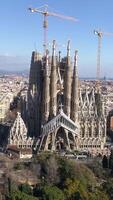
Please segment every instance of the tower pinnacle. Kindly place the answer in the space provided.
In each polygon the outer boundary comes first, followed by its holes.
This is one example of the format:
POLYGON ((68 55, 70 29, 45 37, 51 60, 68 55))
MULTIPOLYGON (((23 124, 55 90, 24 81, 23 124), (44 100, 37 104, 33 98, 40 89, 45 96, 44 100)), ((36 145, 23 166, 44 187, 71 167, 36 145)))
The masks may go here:
POLYGON ((55 42, 56 44, 55 40, 53 40, 52 53, 52 60, 51 67, 50 82, 50 113, 51 117, 54 116, 56 116, 57 108, 57 73, 56 66, 57 68, 56 63, 56 56, 55 52, 56 46, 55 42))
POLYGON ((70 117, 71 103, 71 91, 72 75, 71 63, 70 56, 70 40, 68 41, 67 50, 67 60, 65 68, 64 83, 65 84, 64 91, 64 111, 66 115, 70 117))
POLYGON ((72 89, 72 94, 71 109, 71 117, 74 122, 76 122, 78 118, 78 78, 77 63, 78 56, 78 52, 76 49, 74 59, 74 67, 73 74, 72 89))
POLYGON ((50 51, 46 50, 46 59, 45 70, 44 68, 45 72, 44 74, 43 89, 43 120, 42 124, 44 124, 48 121, 49 113, 49 108, 50 104, 49 106, 50 102, 50 89, 49 87, 50 83, 49 70, 49 63, 48 58, 49 52, 50 51))
POLYGON ((68 40, 67 49, 67 64, 69 67, 70 63, 70 40, 68 40))

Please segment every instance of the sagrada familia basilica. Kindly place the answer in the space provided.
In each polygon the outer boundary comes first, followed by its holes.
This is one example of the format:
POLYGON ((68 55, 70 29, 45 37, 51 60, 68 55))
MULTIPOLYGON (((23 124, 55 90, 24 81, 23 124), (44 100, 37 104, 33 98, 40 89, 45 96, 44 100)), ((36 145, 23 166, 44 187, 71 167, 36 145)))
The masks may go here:
MULTIPOLYGON (((70 50, 70 41, 68 41, 67 48, 67 53, 66 57, 61 58, 61 52, 56 53, 56 43, 57 42, 53 41, 52 48, 52 55, 50 55, 49 51, 46 51, 46 55, 42 57, 40 54, 35 51, 32 54, 30 70, 28 91, 26 111, 28 133, 30 138, 34 138, 35 144, 37 150, 48 150, 52 151, 69 150, 87 150, 93 153, 101 153, 104 149, 106 141, 106 118, 105 101, 100 88, 95 87, 89 88, 81 88, 81 83, 78 77, 78 53, 79 52, 75 51, 74 59, 71 61, 70 50)), ((26 139, 26 144, 29 145, 29 143, 33 145, 32 139, 26 138, 25 135, 24 140, 26 139)), ((20 116, 17 116, 19 120, 20 120, 20 116)), ((23 134, 24 130, 20 133, 23 134)), ((11 135, 13 130, 11 129, 11 135)), ((24 129, 26 133, 26 129, 24 128, 24 129)))
POLYGON ((106 143, 106 108, 104 96, 102 95, 101 88, 96 86, 88 87, 83 87, 81 84, 83 83, 79 80, 78 73, 78 50, 75 51, 74 59, 72 61, 70 54, 70 41, 68 41, 67 48, 67 53, 66 57, 61 58, 61 52, 56 53, 56 43, 54 39, 52 46, 52 56, 47 49, 45 56, 42 56, 38 53, 36 51, 32 52, 31 64, 30 68, 29 83, 26 100, 26 105, 24 109, 24 117, 22 120, 23 114, 18 113, 13 125, 11 127, 8 139, 8 146, 15 146, 22 149, 35 149, 35 151, 61 151, 70 150, 68 151, 77 150, 86 150, 95 155, 99 153, 105 153, 106 149, 105 147, 106 143))

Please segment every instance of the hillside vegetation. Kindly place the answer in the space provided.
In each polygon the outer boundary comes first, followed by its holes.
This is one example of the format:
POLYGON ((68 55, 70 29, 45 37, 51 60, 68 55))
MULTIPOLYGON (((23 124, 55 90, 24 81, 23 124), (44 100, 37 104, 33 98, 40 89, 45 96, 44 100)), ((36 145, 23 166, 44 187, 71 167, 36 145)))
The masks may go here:
POLYGON ((103 169, 101 162, 96 159, 89 163, 85 164, 80 163, 74 160, 70 160, 65 158, 62 158, 54 154, 46 153, 42 153, 35 157, 31 163, 16 163, 13 167, 14 172, 20 172, 24 170, 28 170, 34 172, 37 179, 37 183, 32 188, 27 182, 23 184, 19 184, 18 181, 13 180, 13 177, 10 177, 10 188, 8 196, 7 194, 7 199, 12 200, 50 200, 113 200, 113 185, 112 170, 103 169))

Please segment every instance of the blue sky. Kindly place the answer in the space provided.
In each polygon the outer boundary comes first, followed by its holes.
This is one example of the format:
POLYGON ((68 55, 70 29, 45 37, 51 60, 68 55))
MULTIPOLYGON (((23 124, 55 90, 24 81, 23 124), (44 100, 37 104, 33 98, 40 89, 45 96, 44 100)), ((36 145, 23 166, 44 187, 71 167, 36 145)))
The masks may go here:
MULTIPOLYGON (((71 54, 73 58, 74 49, 78 49, 79 57, 79 75, 83 77, 84 76, 95 76, 96 72, 97 41, 97 37, 93 33, 93 29, 99 29, 105 32, 109 32, 113 33, 113 0, 48 0, 1 0, 0 8, 0 69, 4 69, 11 70, 11 69, 20 70, 29 68, 31 56, 31 53, 36 47, 38 52, 39 51, 43 52, 43 46, 42 48, 43 38, 43 31, 42 24, 43 18, 40 14, 36 13, 31 13, 26 9, 29 7, 39 7, 47 3, 50 11, 60 13, 66 15, 73 16, 79 19, 79 22, 76 23, 68 20, 63 20, 56 17, 48 17, 49 24, 48 33, 48 41, 50 44, 54 38, 60 46, 57 47, 57 51, 62 50, 62 55, 66 55, 66 47, 63 47, 64 43, 66 45, 68 39, 72 40, 71 41, 71 54)), ((101 59, 101 76, 105 76, 104 75, 112 77, 113 75, 113 36, 103 36, 102 40, 101 59)))

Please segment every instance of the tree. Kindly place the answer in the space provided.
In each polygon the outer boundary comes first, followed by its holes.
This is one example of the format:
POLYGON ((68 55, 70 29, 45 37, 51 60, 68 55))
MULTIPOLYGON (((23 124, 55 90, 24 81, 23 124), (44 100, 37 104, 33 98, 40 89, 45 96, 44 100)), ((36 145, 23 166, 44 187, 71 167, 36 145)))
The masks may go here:
POLYGON ((112 148, 109 160, 109 167, 113 172, 113 150, 112 148))
POLYGON ((42 191, 42 199, 45 200, 64 200, 64 194, 63 193, 58 187, 54 186, 45 186, 42 191))
POLYGON ((113 198, 113 179, 108 179, 107 181, 103 183, 103 189, 108 195, 110 200, 112 200, 113 198))
POLYGON ((106 155, 104 155, 102 160, 102 164, 103 168, 106 168, 104 169, 108 168, 108 159, 106 155))
POLYGON ((38 162, 39 160, 38 164, 40 167, 40 179, 41 177, 43 184, 44 182, 52 185, 59 183, 57 182, 59 182, 58 171, 58 163, 56 157, 56 155, 54 154, 47 153, 43 153, 39 156, 41 157, 38 157, 38 162))
POLYGON ((19 184, 19 189, 20 191, 25 193, 29 195, 32 195, 32 191, 31 187, 27 184, 21 184, 20 186, 19 184))
POLYGON ((60 159, 59 162, 59 167, 58 172, 59 170, 60 181, 61 185, 65 182, 67 178, 73 179, 75 176, 75 163, 70 161, 71 160, 60 159))
POLYGON ((15 170, 22 170, 23 168, 23 164, 18 162, 16 164, 15 162, 14 169, 15 170))
POLYGON ((74 180, 72 180, 68 178, 65 182, 64 187, 65 187, 64 192, 66 199, 68 200, 72 199, 70 200, 81 200, 81 195, 79 190, 80 186, 80 181, 76 179, 74 180))
POLYGON ((25 194, 25 193, 18 190, 16 190, 12 191, 12 192, 9 199, 12 200, 37 200, 39 199, 30 195, 25 194))
POLYGON ((45 168, 46 172, 46 176, 45 176, 47 183, 53 185, 53 184, 57 184, 59 182, 58 171, 58 166, 57 161, 55 157, 56 156, 51 156, 47 161, 45 166, 46 170, 45 168))

